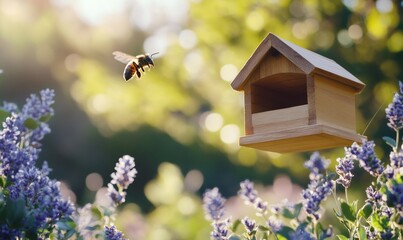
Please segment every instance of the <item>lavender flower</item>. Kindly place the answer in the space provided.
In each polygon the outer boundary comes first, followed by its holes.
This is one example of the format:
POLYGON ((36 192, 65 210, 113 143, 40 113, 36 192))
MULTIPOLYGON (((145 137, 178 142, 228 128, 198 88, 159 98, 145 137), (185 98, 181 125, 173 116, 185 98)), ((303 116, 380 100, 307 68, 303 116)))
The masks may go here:
POLYGON ((245 201, 246 204, 254 204, 257 198, 257 192, 254 188, 254 183, 247 179, 240 183, 240 187, 241 187, 240 191, 238 193, 245 201))
POLYGON ((306 232, 305 227, 301 225, 299 226, 298 226, 294 233, 291 233, 290 236, 290 240, 314 240, 310 233, 306 232))
POLYGON ((212 225, 213 225, 213 230, 211 233, 211 237, 212 237, 217 240, 227 240, 229 237, 229 224, 230 220, 228 219, 227 219, 223 221, 214 221, 212 225))
POLYGON ((111 174, 112 179, 111 182, 112 184, 116 184, 117 186, 122 188, 125 189, 134 181, 134 178, 137 172, 135 168, 134 158, 128 155, 124 155, 124 156, 120 158, 118 163, 116 163, 115 170, 117 171, 111 174))
POLYGON ((53 97, 54 99, 54 90, 46 89, 41 91, 40 92, 40 97, 36 96, 38 95, 32 94, 28 99, 27 97, 26 103, 23 107, 21 112, 23 116, 32 118, 38 120, 42 117, 48 115, 53 115, 54 111, 52 107, 51 106, 54 102, 53 97))
POLYGON ((5 122, 3 122, 3 129, 0 133, 0 163, 1 161, 0 170, 1 175, 7 175, 16 173, 22 164, 23 162, 18 159, 17 156, 20 150, 18 145, 18 141, 20 138, 20 132, 16 124, 19 118, 14 112, 11 116, 7 118, 5 122))
POLYGON ((398 153, 393 151, 390 154, 390 164, 394 169, 398 169, 403 167, 403 152, 401 149, 398 153))
POLYGON ((307 213, 312 216, 318 220, 320 216, 318 213, 320 206, 321 201, 325 199, 331 192, 333 188, 333 183, 331 179, 330 178, 320 174, 314 179, 312 179, 308 186, 308 188, 302 191, 303 202, 304 208, 307 213))
POLYGON ((330 163, 330 160, 324 158, 320 156, 319 152, 314 152, 310 157, 310 159, 305 162, 304 166, 310 170, 310 171, 313 175, 317 175, 324 172, 326 170, 330 163))
POLYGON ((375 145, 373 141, 369 141, 363 138, 362 142, 362 146, 358 146, 357 142, 352 144, 351 148, 346 148, 346 156, 348 156, 352 158, 353 159, 358 160, 361 167, 362 167, 373 176, 376 177, 380 175, 384 170, 384 168, 381 163, 380 159, 377 158, 375 154, 374 149, 375 145))
POLYGON ((274 234, 278 232, 283 228, 283 224, 282 221, 273 216, 270 216, 267 222, 267 223, 271 230, 274 234))
POLYGON ((111 174, 112 179, 108 186, 108 194, 111 199, 115 205, 122 204, 125 200, 126 193, 124 190, 128 188, 128 186, 132 183, 137 172, 135 168, 134 158, 128 155, 124 155, 123 157, 119 158, 119 160, 116 164, 115 169, 117 171, 111 174), (116 185, 118 190, 117 191, 114 185, 116 185))
POLYGON ((400 95, 399 93, 395 93, 394 97, 392 101, 385 110, 387 119, 388 121, 387 125, 391 128, 397 130, 401 129, 403 126, 403 96, 400 94, 403 94, 403 86, 402 82, 399 82, 400 95))
POLYGON ((228 225, 230 221, 229 218, 222 220, 221 219, 224 215, 224 207, 225 199, 221 195, 217 187, 212 189, 209 189, 204 193, 203 198, 203 206, 206 216, 207 220, 212 220, 213 231, 211 233, 211 237, 217 240, 221 240, 228 239, 229 229, 228 225))
POLYGON ((0 107, 7 112, 12 113, 12 112, 16 113, 20 110, 18 110, 18 106, 14 103, 12 103, 4 101, 3 103, 3 107, 0 107))
POLYGON ((255 232, 257 228, 256 221, 247 217, 244 217, 241 221, 243 225, 244 225, 246 230, 248 234, 249 235, 255 234, 253 233, 255 232))
POLYGON ((262 215, 266 214, 268 206, 267 202, 263 201, 262 199, 257 196, 257 192, 254 188, 254 183, 249 180, 245 180, 239 184, 241 188, 238 193, 245 201, 245 204, 249 205, 253 205, 258 211, 258 215, 262 215))
POLYGON ((366 202, 373 206, 379 206, 381 203, 382 196, 378 191, 373 188, 373 186, 369 186, 366 190, 367 199, 366 202))
POLYGON ((105 226, 105 240, 123 240, 126 238, 123 238, 123 233, 118 230, 117 230, 115 226, 110 226, 112 227, 105 226))
POLYGON ((41 170, 35 166, 40 150, 40 145, 35 147, 31 144, 38 141, 48 132, 48 125, 44 123, 40 124, 37 129, 27 129, 23 122, 29 118, 33 118, 39 121, 41 117, 45 114, 49 115, 53 114, 53 110, 50 106, 53 102, 54 94, 52 90, 43 90, 40 99, 34 95, 27 99, 27 103, 23 107, 22 112, 18 112, 16 105, 5 103, 3 109, 11 112, 11 116, 7 118, 3 124, 3 128, 0 132, 0 174, 8 179, 7 191, 3 192, 5 198, 17 202, 23 202, 25 205, 24 210, 25 216, 18 229, 12 229, 6 230, 8 226, 2 225, 0 234, 2 238, 7 231, 11 235, 9 239, 13 239, 13 235, 25 238, 28 232, 31 236, 34 231, 38 238, 46 236, 55 228, 57 222, 72 215, 74 208, 72 204, 68 201, 63 199, 60 192, 60 183, 49 178, 48 175, 50 170, 45 163, 41 170))
POLYGON ((23 234, 22 232, 16 229, 10 229, 8 225, 7 224, 3 224, 1 225, 0 226, 0 239, 18 239, 22 238, 23 234))
POLYGON ((116 190, 116 188, 110 183, 108 183, 108 187, 107 192, 108 190, 108 195, 112 201, 114 205, 119 205, 125 202, 126 192, 124 191, 120 191, 116 190))
POLYGON ((346 188, 348 188, 349 187, 353 176, 354 176, 351 172, 354 168, 354 164, 352 158, 346 155, 345 157, 337 159, 338 164, 336 167, 336 172, 339 176, 339 178, 335 181, 339 184, 341 184, 346 188))
POLYGON ((392 179, 387 183, 386 196, 386 201, 388 205, 388 206, 395 207, 398 211, 403 212, 403 177, 402 175, 398 175, 397 174, 396 179, 392 179))
POLYGON ((374 150, 375 145, 373 141, 371 141, 363 140, 360 153, 357 156, 358 159, 361 167, 362 167, 373 176, 376 177, 380 175, 383 172, 384 168, 381 164, 381 162, 376 156, 374 150))
POLYGON ((36 228, 44 228, 50 226, 65 217, 71 216, 74 210, 72 204, 68 201, 63 199, 60 193, 60 183, 50 179, 42 172, 36 168, 31 168, 29 169, 21 169, 15 176, 15 183, 9 187, 10 194, 10 198, 14 200, 21 199, 25 199, 28 214, 27 219, 31 216, 34 220, 34 224, 36 228))
POLYGON ((372 240, 374 240, 379 239, 378 234, 378 233, 374 228, 373 230, 375 231, 371 231, 371 227, 363 226, 366 232, 367 239, 372 240))
POLYGON ((208 190, 204 193, 203 200, 203 204, 204 210, 206 214, 206 217, 211 220, 216 221, 220 220, 223 217, 224 213, 224 206, 225 200, 221 195, 218 189, 219 188, 214 188, 210 190, 208 190))

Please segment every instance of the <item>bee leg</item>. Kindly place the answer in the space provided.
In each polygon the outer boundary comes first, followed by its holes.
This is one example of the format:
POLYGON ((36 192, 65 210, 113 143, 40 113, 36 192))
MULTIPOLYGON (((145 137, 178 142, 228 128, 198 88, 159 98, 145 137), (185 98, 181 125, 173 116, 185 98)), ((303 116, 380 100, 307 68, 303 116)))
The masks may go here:
POLYGON ((135 72, 138 78, 140 79, 141 77, 141 73, 139 69, 142 68, 139 63, 138 65, 137 63, 133 61, 133 65, 135 66, 136 71, 135 72))
POLYGON ((141 77, 141 73, 138 68, 136 71, 136 74, 139 80, 141 77))

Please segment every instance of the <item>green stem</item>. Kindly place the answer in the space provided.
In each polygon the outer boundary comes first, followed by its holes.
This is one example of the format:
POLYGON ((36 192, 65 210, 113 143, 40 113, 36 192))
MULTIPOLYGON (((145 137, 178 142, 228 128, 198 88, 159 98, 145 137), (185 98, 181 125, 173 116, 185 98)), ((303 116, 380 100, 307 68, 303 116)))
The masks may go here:
POLYGON ((334 188, 334 191, 332 191, 335 202, 339 213, 341 213, 341 207, 338 200, 337 201, 336 190, 336 185, 334 188))
POLYGON ((396 145, 395 149, 396 147, 396 152, 399 152, 400 150, 399 144, 400 146, 399 142, 400 136, 399 137, 400 133, 399 135, 399 129, 395 129, 396 133, 396 145))
POLYGON ((350 238, 348 239, 353 240, 354 240, 355 230, 356 232, 357 227, 354 225, 352 232, 350 234, 350 238))
POLYGON ((346 201, 349 205, 348 194, 348 188, 345 187, 345 195, 346 201))

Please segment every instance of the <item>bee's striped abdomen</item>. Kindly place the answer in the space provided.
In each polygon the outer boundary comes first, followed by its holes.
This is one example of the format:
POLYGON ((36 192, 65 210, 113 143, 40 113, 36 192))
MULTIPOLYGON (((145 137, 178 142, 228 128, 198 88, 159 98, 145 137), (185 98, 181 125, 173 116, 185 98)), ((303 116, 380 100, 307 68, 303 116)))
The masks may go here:
POLYGON ((126 81, 130 80, 134 75, 136 72, 137 77, 140 78, 141 76, 141 74, 139 70, 138 69, 138 65, 133 61, 127 64, 124 71, 123 76, 126 81))

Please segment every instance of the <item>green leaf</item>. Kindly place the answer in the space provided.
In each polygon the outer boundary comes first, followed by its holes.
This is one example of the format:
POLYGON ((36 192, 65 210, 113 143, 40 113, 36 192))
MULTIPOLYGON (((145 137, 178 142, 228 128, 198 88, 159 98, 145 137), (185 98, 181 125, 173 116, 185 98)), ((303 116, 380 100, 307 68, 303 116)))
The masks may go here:
POLYGON ((102 219, 104 215, 101 210, 101 209, 96 206, 93 205, 91 209, 92 214, 97 220, 101 220, 102 219))
POLYGON ((277 232, 276 235, 278 239, 290 239, 290 234, 294 232, 295 231, 291 228, 287 226, 283 226, 280 231, 277 232))
POLYGON ((316 225, 315 231, 316 231, 317 238, 321 240, 324 239, 325 239, 326 232, 325 232, 326 230, 320 222, 316 225))
POLYGON ((101 229, 101 226, 98 224, 97 224, 93 226, 86 226, 85 229, 91 231, 98 230, 96 229, 101 229))
POLYGON ((24 126, 29 129, 31 130, 35 129, 39 127, 39 125, 33 118, 29 118, 24 121, 24 126))
POLYGON ((345 201, 341 201, 341 208, 342 214, 344 217, 346 219, 351 222, 354 222, 356 220, 355 213, 353 207, 346 202, 345 201))
POLYGON ((301 211, 302 207, 302 203, 301 203, 294 205, 291 209, 286 207, 283 208, 281 212, 281 215, 286 218, 291 219, 296 219, 299 215, 301 211))
POLYGON ((16 200, 7 199, 6 202, 5 213, 7 221, 11 227, 13 227, 17 228, 22 224, 22 220, 26 217, 26 212, 25 201, 21 198, 20 198, 16 200))
POLYGON ((388 223, 389 223, 388 219, 384 216, 380 216, 377 214, 373 214, 370 221, 371 225, 372 226, 379 231, 382 231, 388 228, 388 223))
POLYGON ((294 215, 296 219, 298 216, 299 216, 303 206, 303 204, 301 203, 294 205, 294 215))
POLYGON ((39 118, 40 123, 41 122, 48 122, 52 116, 51 114, 47 114, 42 116, 39 118))
POLYGON ((9 112, 5 111, 2 109, 0 109, 0 121, 1 123, 5 121, 6 119, 10 114, 9 112))
POLYGON ((349 240, 349 238, 343 235, 337 235, 338 239, 341 240, 349 240))
POLYGON ((62 220, 56 223, 57 229, 69 231, 68 230, 74 229, 76 226, 75 222, 71 218, 67 218, 67 219, 62 220))
POLYGON ((365 204, 358 212, 358 216, 367 219, 370 217, 373 211, 373 209, 371 205, 369 204, 365 204))
POLYGON ((358 231, 359 235, 359 240, 367 240, 367 235, 364 227, 362 226, 360 226, 358 231))
POLYGON ((237 232, 236 231, 241 223, 242 222, 238 219, 236 219, 233 223, 231 227, 231 231, 233 232, 237 232))
POLYGON ((66 238, 64 239, 69 239, 70 238, 76 233, 75 230, 76 229, 72 229, 68 231, 67 232, 64 237, 66 238))
POLYGON ((7 183, 7 181, 6 177, 2 176, 0 176, 0 186, 1 188, 5 188, 7 183))
POLYGON ((396 141, 393 139, 387 136, 385 136, 381 138, 386 142, 386 144, 392 147, 393 148, 397 147, 396 146, 396 141))
POLYGON ((290 219, 294 219, 295 217, 294 218, 294 213, 287 208, 285 208, 282 210, 282 214, 281 215, 286 218, 290 219))
POLYGON ((269 231, 271 230, 267 227, 262 225, 259 225, 258 228, 260 231, 269 231))

